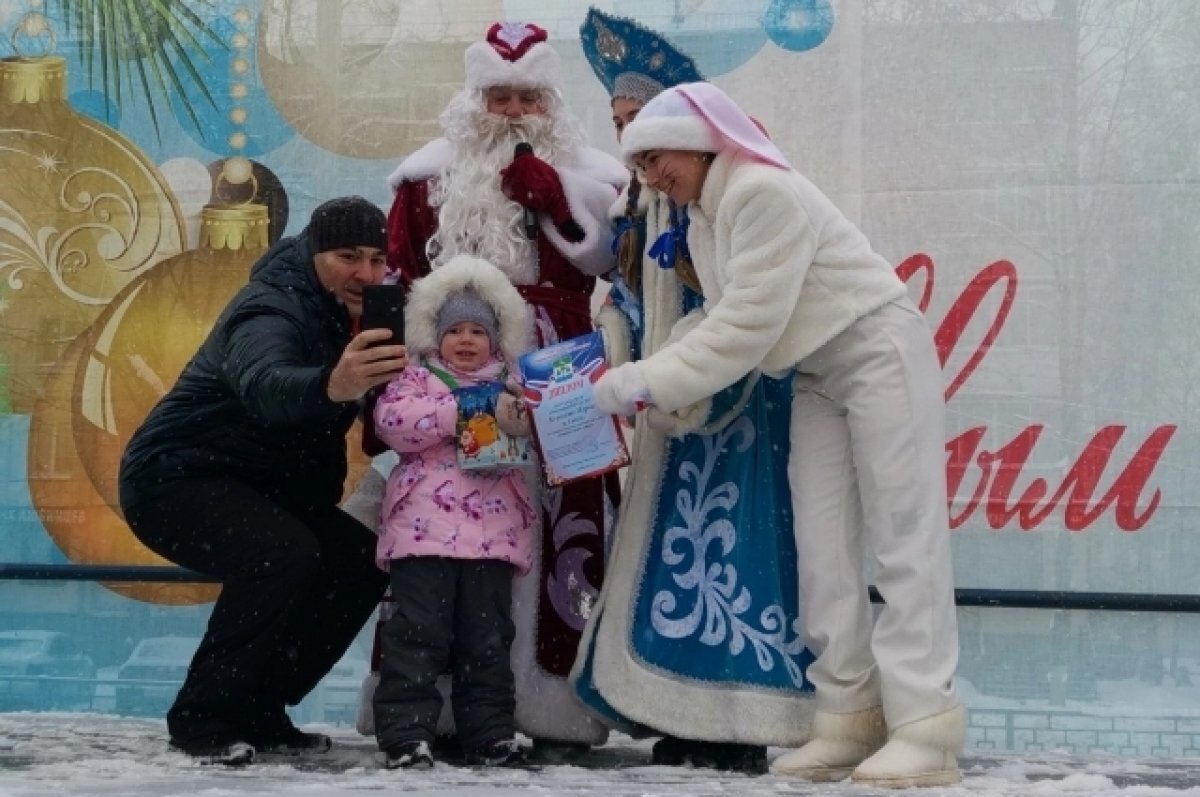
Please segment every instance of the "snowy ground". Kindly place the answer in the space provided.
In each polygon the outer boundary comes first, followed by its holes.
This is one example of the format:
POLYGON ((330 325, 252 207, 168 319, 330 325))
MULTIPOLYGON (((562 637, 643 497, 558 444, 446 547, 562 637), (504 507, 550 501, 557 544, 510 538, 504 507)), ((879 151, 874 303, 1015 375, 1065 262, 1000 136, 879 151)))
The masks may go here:
MULTIPOLYGON (((49 795, 109 795, 219 797, 230 795, 287 795, 337 797, 374 792, 465 797, 501 797, 518 794, 648 797, 731 795, 762 797, 781 795, 830 795, 844 797, 890 794, 843 784, 817 786, 771 776, 749 777, 692 769, 649 766, 649 742, 618 736, 607 746, 593 752, 580 766, 549 766, 538 771, 458 768, 444 764, 420 773, 383 771, 377 767, 373 742, 346 728, 311 727, 332 733, 336 748, 331 753, 300 759, 277 759, 234 770, 200 765, 167 749, 163 722, 88 714, 0 713, 0 797, 45 797, 49 795)), ((1200 796, 1200 761, 1042 755, 1036 757, 992 755, 963 758, 964 782, 958 787, 912 791, 926 797, 1024 797, 1114 795, 1125 797, 1200 796)))

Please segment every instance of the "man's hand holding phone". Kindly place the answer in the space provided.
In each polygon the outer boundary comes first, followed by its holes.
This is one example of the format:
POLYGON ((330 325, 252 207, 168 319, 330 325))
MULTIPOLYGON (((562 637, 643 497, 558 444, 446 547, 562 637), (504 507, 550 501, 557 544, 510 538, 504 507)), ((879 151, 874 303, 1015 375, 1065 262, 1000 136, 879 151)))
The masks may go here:
POLYGON ((328 395, 333 401, 350 401, 359 399, 375 386, 388 382, 407 366, 407 351, 403 344, 404 326, 404 288, 398 284, 374 284, 363 286, 362 299, 361 332, 350 342, 330 377, 328 395))
POLYGON ((354 337, 347 346, 330 376, 327 391, 329 398, 336 402, 356 401, 373 387, 388 382, 402 371, 408 364, 407 350, 403 344, 385 343, 394 337, 389 329, 365 329, 354 337))

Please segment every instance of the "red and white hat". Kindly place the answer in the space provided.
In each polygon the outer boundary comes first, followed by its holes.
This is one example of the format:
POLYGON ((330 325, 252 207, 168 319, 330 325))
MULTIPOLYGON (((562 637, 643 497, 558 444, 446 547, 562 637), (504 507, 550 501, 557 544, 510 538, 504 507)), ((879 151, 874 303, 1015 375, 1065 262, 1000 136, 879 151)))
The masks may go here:
POLYGON ((500 22, 492 25, 488 30, 484 41, 474 42, 465 51, 466 87, 470 90, 482 90, 496 86, 561 90, 562 77, 561 62, 557 53, 547 41, 547 31, 536 25, 520 22, 500 22))

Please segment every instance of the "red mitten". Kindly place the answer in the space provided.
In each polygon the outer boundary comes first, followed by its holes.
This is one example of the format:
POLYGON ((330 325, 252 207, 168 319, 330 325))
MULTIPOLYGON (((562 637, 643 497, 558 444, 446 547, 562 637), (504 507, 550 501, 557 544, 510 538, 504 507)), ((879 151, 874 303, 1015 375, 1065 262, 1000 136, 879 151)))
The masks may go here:
POLYGON ((501 188, 506 197, 531 210, 548 214, 555 225, 560 227, 572 221, 570 210, 560 178, 552 166, 531 153, 519 155, 508 167, 501 170, 501 188))

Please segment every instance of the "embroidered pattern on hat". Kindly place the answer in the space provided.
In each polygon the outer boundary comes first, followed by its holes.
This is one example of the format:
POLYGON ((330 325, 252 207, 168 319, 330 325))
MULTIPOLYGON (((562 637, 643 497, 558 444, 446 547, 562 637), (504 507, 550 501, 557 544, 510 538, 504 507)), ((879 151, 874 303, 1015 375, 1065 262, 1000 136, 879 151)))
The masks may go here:
POLYGON ((486 40, 501 57, 511 62, 515 62, 525 55, 528 50, 536 44, 547 41, 548 37, 547 31, 538 26, 529 23, 515 22, 494 23, 487 32, 486 40))
POLYGON ((604 13, 593 7, 580 27, 580 41, 584 54, 596 75, 612 97, 622 97, 636 100, 644 104, 668 86, 704 80, 694 60, 673 46, 667 38, 633 20, 604 13))

